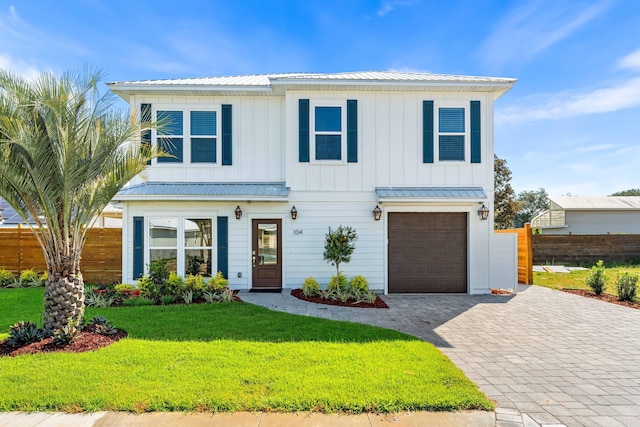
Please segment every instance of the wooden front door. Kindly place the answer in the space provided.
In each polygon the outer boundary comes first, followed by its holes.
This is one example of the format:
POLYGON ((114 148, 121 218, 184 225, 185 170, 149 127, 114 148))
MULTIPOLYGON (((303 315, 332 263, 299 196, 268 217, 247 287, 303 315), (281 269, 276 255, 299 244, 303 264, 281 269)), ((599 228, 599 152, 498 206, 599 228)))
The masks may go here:
POLYGON ((281 219, 252 219, 252 288, 282 288, 282 247, 281 242, 282 240, 281 219))

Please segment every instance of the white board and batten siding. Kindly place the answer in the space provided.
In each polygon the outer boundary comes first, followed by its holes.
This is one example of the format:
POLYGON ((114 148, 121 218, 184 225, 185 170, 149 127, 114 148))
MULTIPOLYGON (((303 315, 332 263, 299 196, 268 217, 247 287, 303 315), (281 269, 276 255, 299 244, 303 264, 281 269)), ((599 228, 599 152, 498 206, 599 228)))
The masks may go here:
MULTIPOLYGON (((486 190, 493 187, 493 104, 490 95, 479 93, 454 93, 386 92, 364 91, 356 94, 348 92, 316 92, 288 91, 286 95, 286 183, 292 190, 309 191, 372 191, 377 187, 393 186, 406 187, 481 187, 486 190), (298 162, 298 99, 308 99, 318 102, 345 101, 352 98, 358 101, 358 163, 336 162, 298 162), (467 132, 469 136, 469 104, 471 100, 481 100, 481 117, 482 163, 470 164, 470 143, 466 141, 465 161, 438 162, 436 154, 434 163, 426 164, 422 162, 422 102, 426 100, 434 100, 434 108, 452 106, 465 108, 467 132)), ((435 148, 437 154, 437 135, 435 148)))
MULTIPOLYGON (((191 182, 263 182, 284 181, 284 97, 268 96, 203 96, 181 97, 155 96, 132 96, 131 111, 139 112, 141 103, 150 103, 153 109, 174 109, 218 107, 224 104, 232 104, 232 132, 233 160, 232 165, 217 166, 202 164, 190 164, 186 155, 182 164, 168 163, 155 163, 147 169, 147 180, 152 181, 191 182)), ((218 153, 219 159, 222 153, 218 153)))
MULTIPOLYGON (((292 199, 288 202, 250 203, 240 203, 243 213, 240 220, 235 219, 234 210, 239 203, 219 202, 127 202, 127 219, 123 234, 123 280, 133 282, 132 233, 126 231, 132 229, 134 216, 145 217, 145 265, 148 265, 148 220, 155 217, 198 218, 212 218, 215 224, 217 216, 228 216, 228 272, 231 289, 251 289, 251 229, 252 219, 282 219, 283 288, 299 288, 305 278, 312 276, 324 286, 335 272, 335 267, 323 260, 324 238, 329 226, 335 229, 340 225, 351 226, 357 230, 356 248, 350 263, 341 265, 341 270, 350 277, 361 274, 367 278, 372 289, 384 291, 383 221, 375 221, 372 214, 373 205, 369 195, 351 195, 349 204, 340 200, 318 202, 292 199), (297 220, 291 220, 290 211, 294 203, 298 212, 297 220)), ((217 261, 216 248, 214 243, 213 261, 217 261)), ((216 238, 214 225, 214 242, 216 238)))

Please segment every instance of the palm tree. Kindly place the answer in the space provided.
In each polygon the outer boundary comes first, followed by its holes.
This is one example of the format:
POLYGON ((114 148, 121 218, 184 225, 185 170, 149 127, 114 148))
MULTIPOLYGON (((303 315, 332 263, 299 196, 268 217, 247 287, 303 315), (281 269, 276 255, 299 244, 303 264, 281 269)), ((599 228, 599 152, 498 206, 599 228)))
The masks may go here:
POLYGON ((81 256, 88 229, 113 197, 126 183, 144 170, 148 161, 161 154, 147 144, 139 144, 140 132, 153 124, 141 123, 113 106, 114 95, 110 92, 105 95, 99 95, 98 84, 104 75, 99 71, 87 69, 81 72, 67 72, 58 78, 50 73, 42 73, 36 80, 28 80, 11 72, 0 70, 0 194, 20 215, 33 231, 44 253, 48 274, 45 285, 44 306, 44 328, 50 331, 63 327, 71 320, 81 324, 84 316, 84 286, 80 266, 81 256))

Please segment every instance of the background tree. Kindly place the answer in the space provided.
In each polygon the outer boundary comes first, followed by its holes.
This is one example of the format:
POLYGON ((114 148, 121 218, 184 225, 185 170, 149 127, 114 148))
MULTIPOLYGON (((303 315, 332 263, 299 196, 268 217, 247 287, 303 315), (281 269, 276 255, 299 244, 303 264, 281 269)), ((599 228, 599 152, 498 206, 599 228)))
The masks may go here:
POLYGON ((27 80, 16 74, 0 69, 0 194, 32 229, 44 253, 48 276, 45 284, 44 307, 44 328, 50 331, 63 327, 71 320, 81 325, 84 314, 84 285, 81 274, 80 261, 88 229, 116 193, 130 180, 145 169, 147 161, 160 155, 147 145, 125 143, 139 137, 142 126, 123 112, 113 108, 114 95, 110 92, 103 96, 99 95, 98 84, 103 76, 101 72, 88 69, 82 72, 67 72, 58 78, 50 73, 42 73, 36 80, 27 80))
POLYGON ((513 220, 518 209, 518 204, 515 198, 515 192, 510 184, 511 178, 511 172, 507 165, 506 160, 498 158, 497 155, 494 155, 494 229, 506 229, 513 226, 513 220))
POLYGON ((329 226, 329 230, 325 237, 325 244, 323 256, 324 260, 336 266, 338 278, 340 276, 339 265, 342 263, 348 263, 355 248, 355 240, 357 240, 357 235, 355 230, 351 226, 343 227, 341 224, 336 230, 332 230, 329 226))
POLYGON ((514 225, 517 227, 521 227, 526 223, 530 223, 533 218, 549 208, 549 202, 548 195, 543 187, 536 191, 523 191, 519 193, 516 199, 519 205, 519 209, 514 218, 514 225))
POLYGON ((631 189, 618 192, 611 194, 611 196, 640 196, 640 189, 636 189, 631 189))

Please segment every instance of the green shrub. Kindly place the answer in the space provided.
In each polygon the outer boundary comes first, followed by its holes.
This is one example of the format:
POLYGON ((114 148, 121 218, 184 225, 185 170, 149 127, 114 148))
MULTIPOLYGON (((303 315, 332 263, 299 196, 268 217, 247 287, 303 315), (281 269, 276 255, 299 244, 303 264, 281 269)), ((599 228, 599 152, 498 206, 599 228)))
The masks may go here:
POLYGON ((181 297, 185 304, 191 304, 193 301, 193 291, 189 290, 187 290, 183 292, 181 297))
POLYGON ((169 295, 165 295, 161 297, 160 300, 163 305, 169 305, 175 303, 175 299, 173 296, 169 295))
POLYGON ((196 297, 204 290, 205 286, 205 282, 204 278, 201 274, 193 275, 189 274, 186 278, 184 282, 183 291, 192 291, 196 297))
POLYGON ((16 284, 16 279, 11 272, 5 269, 0 269, 0 288, 11 287, 12 287, 16 284))
POLYGON ((218 301, 219 301, 218 294, 215 292, 207 290, 203 291, 202 296, 206 303, 214 303, 218 301))
POLYGON ((32 269, 26 269, 21 272, 19 276, 19 280, 21 287, 36 287, 41 285, 40 278, 39 274, 32 269))
POLYGON ((219 270, 214 277, 213 275, 207 283, 207 288, 211 291, 216 292, 220 292, 224 290, 224 289, 228 287, 228 281, 219 270))
POLYGON ((349 286, 348 284, 349 289, 356 293, 366 293, 369 291, 367 279, 363 275, 359 275, 352 277, 349 281, 349 286))
POLYGON ((586 283, 596 295, 601 295, 606 285, 607 278, 605 269, 603 261, 599 260, 591 269, 586 278, 586 283))
POLYGON ((110 323, 108 319, 106 317, 102 316, 98 315, 100 316, 96 316, 89 320, 89 324, 92 325, 105 325, 110 323))
POLYGON ((355 240, 357 240, 357 233, 351 226, 343 227, 341 224, 336 230, 332 230, 329 226, 329 230, 325 237, 325 243, 323 255, 323 259, 335 266, 337 274, 338 276, 340 273, 339 267, 341 263, 348 263, 355 249, 355 240))
POLYGON ((140 297, 130 298, 123 301, 123 305, 132 307, 139 306, 148 306, 153 305, 155 304, 155 300, 150 298, 144 297, 140 297))
POLYGON ((34 323, 29 321, 25 322, 19 321, 9 328, 9 335, 7 343, 12 347, 18 347, 42 340, 44 336, 43 331, 34 323))
POLYGON ((637 287, 638 277, 637 275, 633 275, 626 272, 616 280, 616 285, 619 301, 634 301, 637 287))
POLYGON ((134 285, 121 283, 122 284, 117 284, 114 286, 114 290, 117 294, 121 295, 126 296, 130 295, 134 290, 135 292, 135 287, 133 286, 134 285))
POLYGON ((95 332, 99 334, 104 336, 108 336, 113 335, 117 333, 117 329, 113 326, 109 324, 104 325, 100 324, 102 325, 96 325, 95 332))
POLYGON ((316 295, 319 293, 320 289, 318 282, 313 278, 311 277, 307 277, 309 278, 306 278, 302 285, 301 289, 303 293, 306 297, 310 297, 311 296, 316 295))
POLYGON ((67 345, 73 342, 76 338, 80 332, 75 322, 71 319, 69 319, 67 325, 54 331, 52 342, 55 346, 62 346, 67 345))
POLYGON ((118 331, 116 329, 105 316, 96 316, 89 321, 89 325, 95 325, 95 332, 101 335, 109 336, 114 334, 118 331))
POLYGON ((338 275, 333 275, 328 285, 328 291, 333 292, 345 291, 348 286, 347 278, 342 272, 338 275))
POLYGON ((175 297, 181 294, 183 288, 184 282, 183 278, 176 273, 175 272, 171 272, 165 283, 165 293, 175 297))
POLYGON ((141 298, 142 297, 148 298, 154 300, 159 299, 160 295, 159 288, 151 279, 149 275, 143 275, 137 282, 137 286, 140 291, 141 298))
POLYGON ((169 272, 166 259, 158 259, 150 263, 149 270, 149 278, 157 287, 161 291, 163 290, 165 282, 169 277, 169 272))
POLYGON ((220 293, 219 293, 218 297, 221 302, 230 302, 234 301, 234 296, 233 291, 232 291, 227 287, 220 293))

